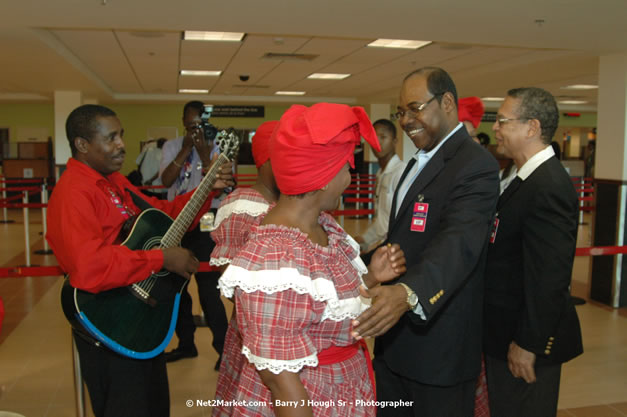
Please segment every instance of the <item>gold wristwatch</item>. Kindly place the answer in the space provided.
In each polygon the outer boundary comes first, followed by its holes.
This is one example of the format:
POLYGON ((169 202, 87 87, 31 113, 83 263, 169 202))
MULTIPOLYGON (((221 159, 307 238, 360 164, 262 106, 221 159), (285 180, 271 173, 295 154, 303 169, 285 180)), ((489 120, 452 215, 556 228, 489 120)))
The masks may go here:
POLYGON ((408 305, 408 310, 412 310, 413 311, 416 307, 418 303, 418 297, 414 291, 407 285, 403 283, 398 283, 406 290, 407 294, 407 297, 406 301, 408 305))

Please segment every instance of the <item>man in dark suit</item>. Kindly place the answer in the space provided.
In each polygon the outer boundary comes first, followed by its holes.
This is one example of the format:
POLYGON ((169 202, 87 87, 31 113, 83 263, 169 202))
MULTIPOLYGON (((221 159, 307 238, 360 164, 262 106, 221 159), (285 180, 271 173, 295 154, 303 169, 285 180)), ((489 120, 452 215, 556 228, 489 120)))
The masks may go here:
POLYGON ((494 230, 490 240, 486 272, 486 308, 484 318, 484 337, 490 406, 493 417, 556 416, 561 364, 581 354, 583 350, 579 322, 569 291, 576 243, 578 214, 577 194, 567 173, 556 157, 550 143, 558 124, 559 114, 553 95, 539 88, 520 88, 509 91, 497 115, 494 129, 499 150, 513 160, 518 170, 517 176, 499 198, 494 230))
POLYGON ((377 400, 382 401, 403 401, 412 405, 397 408, 379 407, 378 416, 464 417, 473 415, 474 397, 481 357, 481 329, 483 302, 483 277, 488 239, 498 195, 498 166, 495 159, 484 149, 472 140, 463 125, 458 122, 456 88, 449 75, 443 69, 426 67, 409 74, 403 82, 397 114, 401 126, 419 150, 409 162, 395 192, 389 224, 388 242, 400 244, 407 259, 407 272, 395 282, 368 291, 373 306, 356 319, 354 336, 358 338, 377 336, 374 361, 377 381, 377 400))

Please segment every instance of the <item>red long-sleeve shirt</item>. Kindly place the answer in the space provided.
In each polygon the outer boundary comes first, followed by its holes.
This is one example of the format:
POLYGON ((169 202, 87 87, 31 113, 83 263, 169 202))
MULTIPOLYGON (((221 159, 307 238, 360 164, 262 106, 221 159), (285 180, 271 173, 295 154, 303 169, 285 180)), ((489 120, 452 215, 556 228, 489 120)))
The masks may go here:
MULTIPOLYGON (((47 225, 48 229, 46 237, 61 267, 70 277, 70 282, 73 287, 94 293, 138 282, 148 277, 152 271, 159 271, 163 265, 163 253, 160 249, 147 250, 132 250, 119 244, 118 237, 123 226, 127 219, 123 205, 139 213, 126 189, 130 189, 154 207, 163 211, 174 218, 180 212, 191 196, 192 192, 180 196, 171 202, 145 196, 117 171, 105 177, 85 164, 72 158, 68 162, 67 167, 54 189, 48 205, 47 225), (121 204, 116 204, 116 196, 121 197, 121 204)), ((210 208, 213 192, 203 205, 192 226, 196 225, 199 217, 210 208)))

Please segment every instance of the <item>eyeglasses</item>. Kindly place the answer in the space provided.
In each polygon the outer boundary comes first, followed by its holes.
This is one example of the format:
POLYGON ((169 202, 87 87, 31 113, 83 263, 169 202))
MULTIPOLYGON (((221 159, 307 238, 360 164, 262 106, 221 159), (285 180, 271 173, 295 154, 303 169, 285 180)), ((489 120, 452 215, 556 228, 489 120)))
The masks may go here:
POLYGON ((495 123, 497 123, 501 125, 503 125, 512 121, 518 120, 523 121, 527 121, 531 119, 527 118, 507 118, 501 117, 503 118, 496 118, 495 123))
POLYGON ((431 98, 427 101, 414 108, 410 107, 406 111, 401 110, 397 111, 393 116, 394 120, 399 120, 406 115, 410 118, 414 118, 421 112, 425 109, 427 105, 439 96, 441 96, 445 93, 437 93, 431 98))

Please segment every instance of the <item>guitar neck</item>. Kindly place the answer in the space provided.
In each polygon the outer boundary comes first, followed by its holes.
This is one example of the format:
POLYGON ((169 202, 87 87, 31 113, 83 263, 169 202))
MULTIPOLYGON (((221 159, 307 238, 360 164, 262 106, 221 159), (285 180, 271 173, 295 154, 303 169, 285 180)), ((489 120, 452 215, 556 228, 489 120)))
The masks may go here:
POLYGON ((229 160, 223 153, 219 157, 204 177, 190 199, 179 214, 161 240, 161 248, 175 247, 179 245, 183 236, 186 232, 206 200, 217 178, 217 175, 221 167, 229 160))

